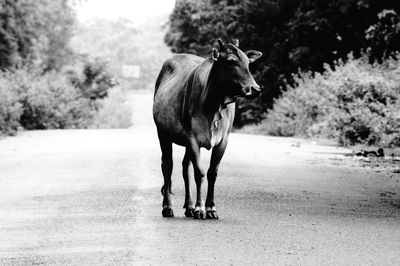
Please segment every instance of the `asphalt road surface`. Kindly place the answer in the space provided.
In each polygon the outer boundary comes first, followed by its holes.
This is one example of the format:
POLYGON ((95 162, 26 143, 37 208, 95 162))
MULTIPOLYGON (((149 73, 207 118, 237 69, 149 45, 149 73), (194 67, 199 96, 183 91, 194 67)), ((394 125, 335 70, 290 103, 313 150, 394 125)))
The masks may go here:
MULTIPOLYGON (((176 146, 174 152, 173 192, 174 218, 161 218, 161 189, 162 181, 158 142, 150 115, 151 95, 141 94, 135 97, 134 127, 127 130, 77 130, 24 132, 15 137, 0 140, 0 265, 400 265, 400 175, 393 172, 391 168, 381 168, 379 159, 367 162, 348 156, 349 150, 313 144, 303 140, 232 134, 216 184, 216 203, 220 220, 195 220, 184 217, 184 192, 181 171, 182 148, 176 146)), ((209 153, 203 152, 203 166, 207 165, 209 153)))

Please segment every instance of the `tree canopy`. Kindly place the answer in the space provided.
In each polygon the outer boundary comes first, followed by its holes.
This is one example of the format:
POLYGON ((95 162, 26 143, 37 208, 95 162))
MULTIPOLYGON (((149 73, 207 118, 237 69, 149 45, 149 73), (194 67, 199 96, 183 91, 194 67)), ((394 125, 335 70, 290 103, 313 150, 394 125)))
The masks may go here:
POLYGON ((45 70, 58 69, 69 59, 70 53, 68 41, 72 35, 72 31, 75 24, 75 15, 69 0, 43 0, 39 1, 23 0, 0 0, 0 69, 5 69, 14 67, 23 64, 30 64, 45 70))
POLYGON ((169 30, 165 37, 165 41, 172 51, 178 53, 184 52, 207 56, 218 37, 228 41, 234 38, 239 38, 241 49, 256 49, 263 52, 263 56, 253 68, 256 79, 262 87, 263 93, 260 104, 252 104, 244 102, 239 103, 240 113, 236 122, 240 127, 243 123, 259 121, 262 117, 261 113, 272 106, 273 99, 279 96, 286 86, 294 82, 292 75, 300 70, 307 71, 323 71, 325 62, 332 65, 338 59, 345 60, 350 52, 357 58, 364 51, 369 53, 372 61, 379 60, 392 54, 400 49, 400 26, 398 16, 400 9, 400 2, 396 0, 268 0, 178 0, 169 20, 169 30))
POLYGON ((88 21, 84 24, 78 24, 75 36, 72 39, 71 44, 74 50, 79 51, 107 62, 111 73, 117 77, 122 87, 132 89, 153 89, 155 80, 157 76, 163 61, 170 56, 170 52, 166 46, 160 41, 165 33, 165 29, 161 25, 165 23, 166 17, 156 17, 140 25, 136 26, 130 20, 124 19, 113 20, 99 19, 95 19, 88 21), (140 78, 133 78, 125 77, 122 70, 124 65, 135 65, 140 66, 140 78))

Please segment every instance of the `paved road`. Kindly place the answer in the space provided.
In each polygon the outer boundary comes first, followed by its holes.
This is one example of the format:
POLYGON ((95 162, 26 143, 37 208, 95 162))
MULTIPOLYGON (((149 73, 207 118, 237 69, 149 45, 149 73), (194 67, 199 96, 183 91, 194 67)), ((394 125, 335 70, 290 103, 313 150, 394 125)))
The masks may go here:
MULTIPOLYGON (((400 265, 400 175, 386 169, 362 167, 359 161, 345 156, 348 150, 316 145, 300 140, 233 134, 221 166, 216 188, 216 202, 221 219, 201 221, 183 218, 183 182, 180 174, 183 149, 176 146, 174 157, 173 190, 175 194, 172 198, 176 217, 171 219, 161 218, 161 190, 162 180, 159 162, 160 154, 154 129, 148 119, 151 96, 142 93, 136 99, 135 126, 128 130, 80 130, 24 132, 17 137, 0 140, 0 265, 400 265)), ((208 153, 203 153, 203 165, 207 164, 208 153)))

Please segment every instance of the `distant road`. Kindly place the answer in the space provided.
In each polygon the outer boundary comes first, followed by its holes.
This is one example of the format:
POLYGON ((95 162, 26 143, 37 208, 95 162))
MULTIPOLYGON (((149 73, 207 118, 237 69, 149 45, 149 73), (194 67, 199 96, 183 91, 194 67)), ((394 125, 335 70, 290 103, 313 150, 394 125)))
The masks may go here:
POLYGON ((133 127, 143 129, 151 130, 155 128, 152 116, 152 110, 153 92, 151 91, 140 90, 134 92, 132 96, 132 102, 133 110, 132 121, 133 127))
MULTIPOLYGON (((316 145, 303 140, 232 134, 226 155, 223 159, 216 185, 216 202, 220 219, 200 221, 184 218, 183 212, 184 192, 181 171, 182 148, 178 147, 174 150, 173 199, 175 218, 167 219, 161 217, 161 186, 160 153, 154 127, 151 118, 151 94, 138 93, 134 99, 134 126, 128 130, 63 130, 23 132, 16 137, 0 140, 0 265, 400 265, 400 175, 381 168, 363 168, 356 159, 344 156, 348 150, 316 145)), ((207 165, 209 153, 203 151, 203 166, 207 165)))

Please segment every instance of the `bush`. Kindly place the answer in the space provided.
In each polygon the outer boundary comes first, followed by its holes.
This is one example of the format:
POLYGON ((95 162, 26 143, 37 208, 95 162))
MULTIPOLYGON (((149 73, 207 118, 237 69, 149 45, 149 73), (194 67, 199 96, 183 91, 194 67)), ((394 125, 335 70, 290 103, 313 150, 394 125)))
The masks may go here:
POLYGON ((49 73, 42 76, 28 75, 33 81, 20 87, 21 91, 20 100, 23 105, 23 113, 20 120, 21 125, 26 129, 54 129, 77 128, 86 128, 89 124, 94 111, 90 100, 83 98, 81 94, 63 77, 55 73, 49 73))
POLYGON ((0 135, 14 135, 20 125, 19 123, 19 119, 23 111, 22 108, 22 104, 18 101, 19 99, 17 92, 12 90, 7 89, 10 87, 10 82, 7 77, 5 73, 0 73, 0 85, 1 83, 0 90, 0 135))
POLYGON ((297 85, 287 90, 280 98, 275 101, 273 109, 269 113, 258 131, 263 131, 272 135, 285 136, 312 136, 334 138, 342 145, 361 143, 370 144, 376 144, 388 146, 400 146, 399 136, 400 128, 400 61, 393 59, 389 59, 382 64, 369 65, 367 58, 354 59, 350 57, 347 63, 339 62, 332 68, 327 66, 323 74, 302 73, 295 77, 297 85))
POLYGON ((0 92, 1 95, 5 95, 0 101, 3 102, 0 113, 0 129, 3 134, 13 134, 19 125, 27 129, 53 129, 76 128, 86 128, 90 123, 95 110, 94 105, 90 100, 83 97, 79 90, 74 87, 64 78, 62 74, 50 72, 42 75, 25 69, 21 69, 13 72, 3 72, 1 76, 2 86, 0 92))
POLYGON ((81 65, 76 65, 75 68, 70 69, 66 72, 69 81, 78 89, 84 97, 93 100, 102 99, 108 96, 108 90, 114 87, 118 84, 111 73, 110 73, 106 63, 98 59, 90 60, 87 58, 83 58, 80 63, 81 65))
POLYGON ((294 78, 297 84, 296 88, 290 87, 280 98, 275 101, 274 106, 267 116, 266 120, 269 124, 269 134, 280 136, 311 136, 325 134, 329 134, 328 124, 325 118, 330 111, 330 104, 334 98, 329 82, 325 82, 327 74, 320 74, 304 73, 294 78))

